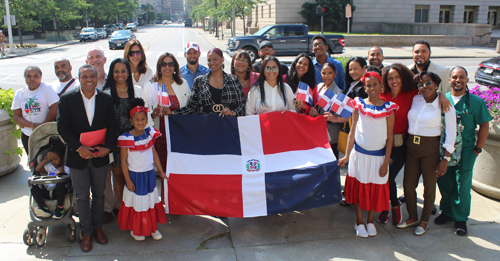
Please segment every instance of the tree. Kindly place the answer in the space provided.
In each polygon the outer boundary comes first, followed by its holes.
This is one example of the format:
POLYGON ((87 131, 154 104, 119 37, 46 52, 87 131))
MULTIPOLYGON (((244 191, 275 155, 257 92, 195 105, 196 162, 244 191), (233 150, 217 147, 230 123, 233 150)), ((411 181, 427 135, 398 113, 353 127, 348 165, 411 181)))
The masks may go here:
POLYGON ((40 10, 43 10, 44 5, 49 4, 47 0, 9 0, 10 10, 10 15, 15 15, 16 19, 16 24, 15 28, 17 28, 21 46, 23 43, 22 34, 23 30, 26 31, 31 31, 40 27, 40 23, 37 19, 37 15, 40 10))
POLYGON ((328 10, 324 17, 324 24, 331 24, 335 26, 343 22, 345 18, 345 6, 349 3, 352 7, 353 13, 356 7, 352 4, 352 0, 316 0, 316 2, 314 3, 305 2, 302 6, 302 10, 298 13, 306 20, 306 24, 313 28, 316 26, 320 25, 320 18, 318 14, 316 14, 316 7, 319 5, 326 6, 328 10))

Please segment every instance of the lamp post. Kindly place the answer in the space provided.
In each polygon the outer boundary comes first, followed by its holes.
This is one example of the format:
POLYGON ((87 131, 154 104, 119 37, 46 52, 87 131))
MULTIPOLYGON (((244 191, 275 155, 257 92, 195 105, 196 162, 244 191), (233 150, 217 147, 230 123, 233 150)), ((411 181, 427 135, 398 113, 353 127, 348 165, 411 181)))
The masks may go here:
POLYGON ((14 53, 13 41, 12 28, 11 20, 10 15, 9 1, 7 0, 5 0, 7 23, 8 28, 9 42, 10 52, 13 53, 14 53))

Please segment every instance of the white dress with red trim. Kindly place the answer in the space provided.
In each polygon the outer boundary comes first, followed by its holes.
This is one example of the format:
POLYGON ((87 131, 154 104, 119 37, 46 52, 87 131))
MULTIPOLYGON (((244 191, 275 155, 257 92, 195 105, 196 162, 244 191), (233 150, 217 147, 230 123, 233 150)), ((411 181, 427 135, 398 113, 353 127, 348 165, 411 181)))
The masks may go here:
POLYGON ((388 184, 388 173, 383 177, 379 177, 379 170, 385 159, 385 151, 387 136, 387 126, 386 117, 392 116, 393 111, 399 108, 394 102, 386 102, 381 106, 377 106, 366 104, 363 99, 356 97, 353 102, 359 113, 358 121, 355 127, 355 143, 349 158, 348 171, 345 183, 345 196, 348 203, 355 204, 359 204, 361 208, 367 211, 372 210, 379 212, 389 209, 390 194, 388 184))
POLYGON ((153 146, 157 137, 161 136, 161 132, 151 127, 144 129, 144 134, 139 136, 134 137, 131 133, 127 132, 119 136, 117 143, 118 147, 125 147, 129 149, 127 160, 130 178, 136 188, 134 192, 130 191, 125 184, 123 195, 123 200, 121 204, 117 222, 121 229, 126 230, 132 230, 134 235, 139 236, 148 236, 157 230, 157 223, 163 224, 167 222, 165 210, 160 201, 156 185, 156 176, 154 170, 154 165, 153 146))

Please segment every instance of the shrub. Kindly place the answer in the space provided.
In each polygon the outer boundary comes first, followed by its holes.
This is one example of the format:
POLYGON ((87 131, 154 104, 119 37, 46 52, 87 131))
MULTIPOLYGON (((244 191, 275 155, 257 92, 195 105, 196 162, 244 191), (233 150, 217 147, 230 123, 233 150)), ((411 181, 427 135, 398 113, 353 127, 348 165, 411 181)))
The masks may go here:
POLYGON ((67 32, 60 33, 50 32, 52 33, 47 33, 46 38, 47 41, 69 41, 74 39, 74 37, 71 33, 67 32))

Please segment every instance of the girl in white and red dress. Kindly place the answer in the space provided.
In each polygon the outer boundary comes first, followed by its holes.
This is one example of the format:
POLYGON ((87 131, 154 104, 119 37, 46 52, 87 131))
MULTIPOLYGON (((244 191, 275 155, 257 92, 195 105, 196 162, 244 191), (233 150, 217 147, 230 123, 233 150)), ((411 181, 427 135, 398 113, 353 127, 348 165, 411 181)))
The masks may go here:
POLYGON ((355 224, 356 235, 360 237, 376 236, 377 232, 373 222, 375 212, 380 212, 389 209, 390 194, 388 184, 388 168, 393 142, 393 134, 394 116, 393 111, 399 109, 397 104, 390 102, 385 102, 378 97, 382 89, 380 75, 376 72, 366 72, 361 79, 368 97, 364 100, 358 97, 354 99, 355 109, 352 115, 352 125, 356 126, 349 132, 346 156, 339 160, 339 165, 343 166, 349 161, 347 177, 345 183, 345 196, 348 203, 356 205, 356 212, 357 220, 355 224), (367 226, 365 227, 363 220, 363 210, 368 211, 367 226))
POLYGON ((117 143, 121 151, 122 168, 126 182, 126 187, 123 194, 123 200, 121 204, 117 222, 121 229, 126 230, 131 230, 131 235, 135 240, 140 241, 145 240, 145 236, 151 235, 155 240, 159 240, 163 237, 157 229, 157 223, 163 224, 167 222, 165 211, 163 206, 160 201, 156 186, 156 178, 153 164, 158 168, 161 178, 167 178, 155 149, 154 150, 155 139, 161 136, 160 132, 152 127, 146 127, 148 120, 147 114, 149 109, 144 107, 144 100, 137 98, 130 101, 130 115, 132 124, 134 128, 130 131, 119 136, 117 143))

